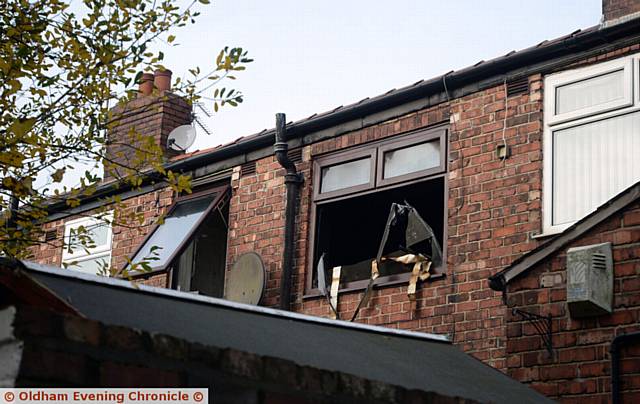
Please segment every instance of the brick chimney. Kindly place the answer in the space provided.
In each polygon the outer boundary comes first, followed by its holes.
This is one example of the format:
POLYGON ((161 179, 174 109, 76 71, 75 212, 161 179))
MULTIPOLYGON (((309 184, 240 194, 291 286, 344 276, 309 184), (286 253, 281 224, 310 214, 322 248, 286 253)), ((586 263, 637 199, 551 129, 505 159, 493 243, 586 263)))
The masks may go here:
MULTIPOLYGON (((138 97, 123 107, 119 106, 112 109, 114 127, 110 128, 106 150, 106 158, 132 168, 135 162, 140 160, 139 154, 136 156, 136 151, 145 149, 135 140, 142 136, 153 138, 153 143, 161 147, 165 160, 183 153, 166 148, 168 134, 176 127, 191 123, 192 107, 186 100, 170 92, 172 71, 168 70, 157 70, 154 74, 148 73, 142 74, 139 84, 138 97), (137 137, 131 134, 137 132, 137 137)), ((115 178, 105 167, 103 181, 108 181, 115 178)), ((121 169, 116 171, 121 174, 125 171, 121 169)), ((139 170, 145 167, 134 167, 139 170)))
POLYGON ((640 0, 602 0, 602 11, 603 15, 602 20, 602 27, 606 27, 625 22, 632 19, 640 17, 640 0))

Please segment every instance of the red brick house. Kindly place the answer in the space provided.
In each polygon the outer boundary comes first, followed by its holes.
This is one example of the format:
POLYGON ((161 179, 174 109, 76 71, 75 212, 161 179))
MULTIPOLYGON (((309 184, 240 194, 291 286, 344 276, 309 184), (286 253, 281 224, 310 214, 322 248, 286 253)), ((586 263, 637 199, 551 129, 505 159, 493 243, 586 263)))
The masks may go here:
MULTIPOLYGON (((151 272, 140 275, 147 284, 226 297, 232 266, 247 253, 257 253, 267 270, 261 305, 319 316, 334 316, 329 300, 322 296, 317 267, 322 257, 327 270, 340 266, 336 316, 349 321, 359 305, 371 278, 370 261, 376 257, 391 204, 408 202, 432 229, 445 259, 429 268, 429 277, 412 289, 412 266, 388 263, 380 268, 369 297, 357 314, 356 322, 445 335, 469 354, 552 397, 568 401, 606 401, 611 395, 610 345, 615 336, 639 329, 640 271, 636 258, 635 200, 593 219, 596 214, 631 192, 640 178, 640 166, 635 162, 640 146, 640 0, 603 0, 603 20, 599 25, 459 70, 326 112, 239 139, 212 149, 177 155, 167 152, 167 167, 193 176, 193 195, 175 195, 169 188, 149 180, 140 189, 116 190, 107 182, 77 209, 53 209, 44 230, 50 243, 33 249, 35 261, 55 265, 76 260, 89 273, 101 259, 119 269, 148 254, 152 245, 163 246, 151 272), (568 309, 565 255, 568 248, 605 242, 613 243, 613 303, 611 309, 575 321, 568 309), (119 192, 128 209, 145 214, 145 225, 138 229, 98 226, 96 250, 66 254, 61 245, 74 226, 92 224, 91 214, 105 196, 119 192), (522 319, 528 313, 551 317, 551 345, 545 346, 545 331, 522 319), (167 214, 163 226, 152 225, 161 214, 167 214)), ((143 95, 128 106, 127 117, 113 133, 114 139, 132 127, 164 143, 170 130, 189 121, 183 103, 143 95), (145 109, 140 106, 160 103, 163 108, 145 109)), ((622 389, 630 397, 640 393, 639 362, 622 359, 622 389)), ((639 351, 624 347, 623 358, 637 357, 639 351)))

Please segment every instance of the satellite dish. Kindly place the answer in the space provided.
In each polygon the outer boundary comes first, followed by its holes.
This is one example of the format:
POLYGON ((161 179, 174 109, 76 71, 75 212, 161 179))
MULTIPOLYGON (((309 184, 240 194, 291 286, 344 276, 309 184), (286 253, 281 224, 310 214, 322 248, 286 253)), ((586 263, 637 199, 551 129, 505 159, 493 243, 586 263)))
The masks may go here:
POLYGON ((249 304, 256 305, 260 302, 265 286, 265 269, 262 261, 258 253, 250 252, 239 257, 230 270, 226 287, 225 298, 232 301, 249 304))
POLYGON ((195 140, 196 132, 195 128, 191 125, 181 125, 171 131, 167 139, 167 148, 176 151, 184 152, 193 144, 195 140))

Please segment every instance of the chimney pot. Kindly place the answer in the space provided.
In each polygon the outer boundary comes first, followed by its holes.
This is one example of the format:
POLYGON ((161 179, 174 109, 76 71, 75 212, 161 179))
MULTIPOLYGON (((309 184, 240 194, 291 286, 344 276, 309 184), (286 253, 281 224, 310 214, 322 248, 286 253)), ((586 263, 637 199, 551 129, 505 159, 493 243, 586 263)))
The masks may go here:
POLYGON ((154 85, 157 90, 161 93, 170 90, 171 84, 171 80, 172 72, 167 69, 163 70, 156 70, 154 73, 154 85))
POLYGON ((139 85, 139 92, 140 96, 147 96, 151 95, 153 89, 154 83, 154 75, 150 73, 143 73, 140 80, 139 85))

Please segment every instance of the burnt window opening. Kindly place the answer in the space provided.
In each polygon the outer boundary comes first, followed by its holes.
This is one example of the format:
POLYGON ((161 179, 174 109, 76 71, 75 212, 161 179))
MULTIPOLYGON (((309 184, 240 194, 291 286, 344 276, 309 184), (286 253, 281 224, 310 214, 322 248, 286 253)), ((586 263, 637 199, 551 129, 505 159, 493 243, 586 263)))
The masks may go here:
MULTIPOLYGON (((358 287, 350 283, 369 279, 371 274, 371 261, 375 259, 385 228, 392 203, 408 204, 414 207, 433 230, 439 243, 443 246, 445 208, 444 189, 444 177, 434 179, 320 205, 317 208, 317 213, 314 256, 314 269, 323 253, 326 267, 342 266, 341 277, 341 287, 358 287)), ((380 277, 389 277, 388 281, 403 280, 398 275, 409 274, 405 265, 392 261, 385 261, 379 267, 380 277)), ((383 252, 383 256, 398 256, 406 254, 389 242, 383 252)), ((431 247, 426 239, 421 245, 413 246, 415 250, 431 255, 431 247)), ((431 273, 443 273, 443 265, 437 268, 432 268, 431 273)), ((314 270, 313 287, 317 287, 317 274, 314 270)))
MULTIPOLYGON (((427 225, 423 232, 412 233, 413 237, 420 236, 409 245, 405 245, 409 240, 406 225, 391 226, 381 255, 388 258, 414 254, 426 255, 433 258, 434 265, 429 270, 430 275, 444 275, 446 258, 442 257, 444 242, 444 228, 446 220, 446 192, 445 179, 447 168, 447 126, 438 126, 375 142, 358 147, 320 157, 314 160, 313 214, 310 265, 310 275, 307 279, 307 291, 318 288, 318 264, 322 257, 326 285, 331 283, 332 268, 340 266, 340 289, 354 289, 366 287, 371 279, 372 261, 377 257, 393 204, 410 205, 420 217, 412 219, 414 227, 419 221, 427 225), (432 247, 428 226, 432 229, 434 238, 440 246, 432 247), (432 248, 436 248, 439 253, 434 255, 432 248), (420 237, 427 238, 416 244, 420 237)), ((383 260, 377 264, 380 277, 376 281, 378 285, 410 281, 411 270, 407 265, 390 260, 383 260)), ((424 226, 419 224, 413 231, 424 226)))

